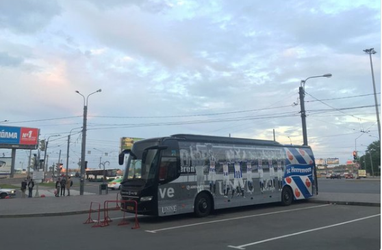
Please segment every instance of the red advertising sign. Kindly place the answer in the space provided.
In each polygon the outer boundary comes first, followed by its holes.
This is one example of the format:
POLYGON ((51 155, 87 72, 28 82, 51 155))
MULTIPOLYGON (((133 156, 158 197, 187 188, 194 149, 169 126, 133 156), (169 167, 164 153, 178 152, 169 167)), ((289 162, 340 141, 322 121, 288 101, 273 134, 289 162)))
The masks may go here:
POLYGON ((22 145, 37 145, 38 143, 39 129, 33 128, 26 128, 22 127, 20 131, 20 140, 19 144, 22 145))

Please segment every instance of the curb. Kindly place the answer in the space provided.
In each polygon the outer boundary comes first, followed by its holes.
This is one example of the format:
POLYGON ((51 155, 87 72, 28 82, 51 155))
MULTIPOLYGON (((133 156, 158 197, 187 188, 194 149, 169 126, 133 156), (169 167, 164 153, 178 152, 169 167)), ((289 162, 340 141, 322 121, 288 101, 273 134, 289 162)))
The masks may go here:
MULTIPOLYGON (((0 215, 0 218, 17 218, 36 217, 44 217, 61 216, 76 215, 80 214, 84 214, 89 213, 89 209, 85 210, 76 211, 66 212, 60 212, 48 213, 30 214, 23 214, 5 215, 0 215)), ((102 208, 101 211, 103 211, 102 208)))
POLYGON ((342 205, 346 205, 361 206, 367 206, 376 207, 380 207, 380 203, 364 202, 358 202, 340 201, 330 201, 318 200, 314 200, 310 199, 312 200, 308 200, 308 202, 322 204, 342 205))

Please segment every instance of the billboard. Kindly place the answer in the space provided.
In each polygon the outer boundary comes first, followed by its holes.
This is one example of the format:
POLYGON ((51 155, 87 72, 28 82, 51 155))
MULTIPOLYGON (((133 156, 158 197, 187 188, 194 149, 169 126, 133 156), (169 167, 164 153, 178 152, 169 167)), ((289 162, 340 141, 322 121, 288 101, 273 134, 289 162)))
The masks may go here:
POLYGON ((36 149, 38 146, 39 133, 39 129, 35 128, 22 127, 0 126, 0 148, 8 148, 31 149, 36 149))
POLYGON ((322 158, 315 158, 315 164, 318 166, 322 165, 326 165, 326 160, 322 158))
POLYGON ((0 157, 0 175, 10 175, 11 173, 11 168, 12 158, 10 157, 0 157))
POLYGON ((338 166, 339 162, 339 158, 327 158, 327 165, 333 165, 337 164, 338 166))
POLYGON ((120 141, 120 151, 122 151, 126 149, 131 149, 134 142, 139 141, 144 139, 140 138, 136 138, 126 137, 122 137, 120 141))

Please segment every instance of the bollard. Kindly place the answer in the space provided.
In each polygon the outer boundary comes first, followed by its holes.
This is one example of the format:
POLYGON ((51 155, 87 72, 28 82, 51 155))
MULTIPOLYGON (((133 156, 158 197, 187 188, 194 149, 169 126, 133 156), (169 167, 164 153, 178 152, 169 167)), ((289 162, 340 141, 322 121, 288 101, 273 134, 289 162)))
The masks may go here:
POLYGON ((99 195, 103 194, 102 193, 102 190, 105 190, 105 194, 108 194, 108 185, 105 183, 101 184, 99 186, 99 195))

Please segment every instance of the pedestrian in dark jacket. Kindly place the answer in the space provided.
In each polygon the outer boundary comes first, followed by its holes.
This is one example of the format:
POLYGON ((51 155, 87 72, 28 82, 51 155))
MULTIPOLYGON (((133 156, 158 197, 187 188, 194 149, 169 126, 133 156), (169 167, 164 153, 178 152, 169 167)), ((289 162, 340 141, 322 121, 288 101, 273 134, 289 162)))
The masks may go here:
POLYGON ((33 189, 34 187, 34 183, 33 179, 30 179, 28 183, 28 190, 29 192, 28 197, 31 198, 32 196, 33 189))
POLYGON ((61 196, 65 196, 65 190, 66 180, 63 176, 60 182, 61 190, 61 196))
POLYGON ((25 198, 26 196, 27 182, 27 181, 28 180, 24 179, 21 184, 22 198, 25 198))

